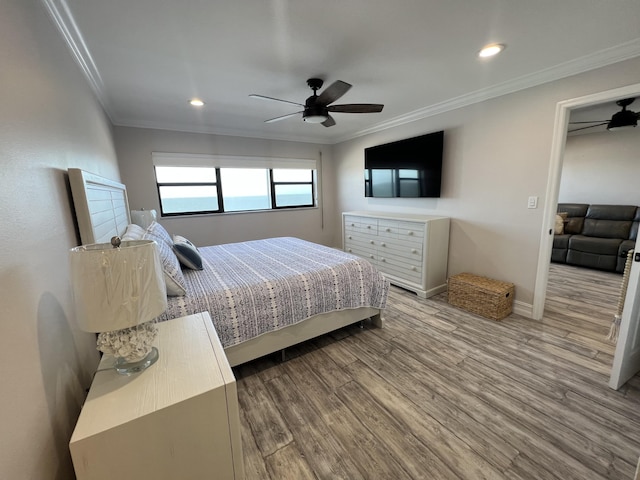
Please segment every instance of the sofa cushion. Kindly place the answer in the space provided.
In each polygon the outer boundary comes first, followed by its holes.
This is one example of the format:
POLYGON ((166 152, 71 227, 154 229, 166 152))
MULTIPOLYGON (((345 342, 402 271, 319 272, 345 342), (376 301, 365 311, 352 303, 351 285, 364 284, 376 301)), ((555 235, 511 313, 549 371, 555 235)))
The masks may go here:
POLYGON ((589 206, 589 204, 571 203, 559 203, 558 205, 557 212, 567 212, 568 217, 585 217, 589 206))
POLYGON ((601 238, 606 239, 628 239, 629 237, 632 224, 632 220, 625 221, 585 218, 582 233, 584 236, 601 238))
POLYGON ((623 273, 628 251, 634 249, 635 245, 635 240, 625 240, 619 245, 618 258, 616 272, 623 273))
POLYGON ((635 216, 637 208, 636 206, 619 205, 590 205, 585 216, 586 218, 595 219, 617 220, 626 221, 632 221, 635 216))
POLYGON ((618 261, 619 257, 616 255, 606 255, 584 252, 570 249, 567 254, 566 261, 567 264, 590 268, 608 271, 616 271, 618 261))
POLYGON ((637 208, 636 211, 630 231, 629 239, 632 240, 636 240, 640 224, 640 208, 637 208))
POLYGON ((581 235, 573 235, 569 240, 569 249, 581 252, 603 255, 612 255, 616 257, 618 256, 619 247, 622 242, 622 239, 612 238, 600 238, 581 235))
POLYGON ((564 234, 560 235, 554 235, 553 242, 553 248, 556 249, 564 249, 568 248, 569 242, 571 235, 567 234, 564 234))
POLYGON ((589 204, 569 203, 558 203, 557 212, 566 212, 567 216, 564 227, 564 234, 578 234, 582 233, 584 218, 589 207, 589 204))

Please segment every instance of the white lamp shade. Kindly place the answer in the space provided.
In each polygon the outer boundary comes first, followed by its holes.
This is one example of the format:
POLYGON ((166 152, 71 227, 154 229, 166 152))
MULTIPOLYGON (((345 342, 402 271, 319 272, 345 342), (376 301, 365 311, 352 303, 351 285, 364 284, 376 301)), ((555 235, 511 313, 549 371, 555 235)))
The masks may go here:
POLYGON ((131 219, 132 223, 136 224, 145 229, 149 227, 157 217, 157 213, 155 209, 149 210, 131 210, 131 219))
POLYGON ((81 246, 71 249, 71 268, 72 284, 78 324, 81 329, 88 332, 107 332, 131 327, 152 320, 166 310, 167 302, 163 272, 155 242, 147 239, 137 241, 123 241, 119 247, 115 248, 110 244, 97 244, 81 246))

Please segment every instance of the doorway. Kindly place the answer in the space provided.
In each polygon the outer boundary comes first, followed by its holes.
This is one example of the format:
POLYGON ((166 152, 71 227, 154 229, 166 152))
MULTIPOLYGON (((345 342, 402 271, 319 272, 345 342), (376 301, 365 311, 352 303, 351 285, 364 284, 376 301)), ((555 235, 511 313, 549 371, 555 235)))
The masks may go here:
POLYGON ((553 240, 553 228, 558 200, 569 118, 570 114, 573 109, 595 105, 624 98, 640 96, 640 83, 560 102, 556 105, 556 111, 552 143, 550 167, 548 177, 540 245, 532 314, 533 318, 539 320, 543 317, 548 282, 549 264, 553 240))

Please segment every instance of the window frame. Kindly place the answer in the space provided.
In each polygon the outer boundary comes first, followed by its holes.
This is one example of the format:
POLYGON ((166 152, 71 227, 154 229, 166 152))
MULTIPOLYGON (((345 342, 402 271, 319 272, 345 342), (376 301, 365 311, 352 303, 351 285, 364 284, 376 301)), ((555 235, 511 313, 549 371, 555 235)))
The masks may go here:
POLYGON ((309 169, 311 179, 307 182, 286 182, 280 181, 278 182, 274 181, 273 170, 278 170, 273 168, 269 170, 269 178, 271 190, 271 209, 277 210, 299 208, 310 208, 317 207, 316 186, 317 178, 316 174, 317 170, 309 169), (299 205, 295 205, 277 206, 276 197, 276 185, 311 185, 311 204, 299 205))

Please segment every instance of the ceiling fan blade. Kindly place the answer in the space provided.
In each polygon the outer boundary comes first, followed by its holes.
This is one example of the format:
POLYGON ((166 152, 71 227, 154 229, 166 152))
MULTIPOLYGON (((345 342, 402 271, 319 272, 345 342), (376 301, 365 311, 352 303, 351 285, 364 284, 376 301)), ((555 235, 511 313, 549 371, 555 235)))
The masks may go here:
POLYGON ((300 112, 296 112, 273 118, 267 120, 266 119, 264 123, 271 123, 286 119, 294 116, 303 113, 303 111, 298 111, 300 112))
POLYGON ((577 128, 578 129, 569 130, 568 133, 570 133, 582 130, 596 127, 604 125, 606 125, 610 122, 604 122, 602 123, 585 127, 577 128))
POLYGON ((275 98, 256 94, 250 94, 249 97, 252 98, 280 102, 292 104, 298 106, 303 106, 304 108, 304 105, 299 103, 275 98))
POLYGON ((333 105, 327 107, 328 111, 332 112, 351 113, 377 113, 382 111, 384 105, 380 104, 343 104, 339 105, 333 105))
POLYGON ((598 121, 585 121, 569 122, 569 124, 582 124, 595 123, 599 123, 608 122, 608 120, 600 120, 598 121))
POLYGON ((334 119, 331 115, 328 115, 328 119, 321 123, 321 124, 326 127, 330 127, 336 125, 336 123, 334 119))
POLYGON ((340 80, 337 80, 325 89, 317 98, 317 104, 325 105, 325 106, 335 101, 346 93, 346 92, 353 86, 349 84, 340 80))

